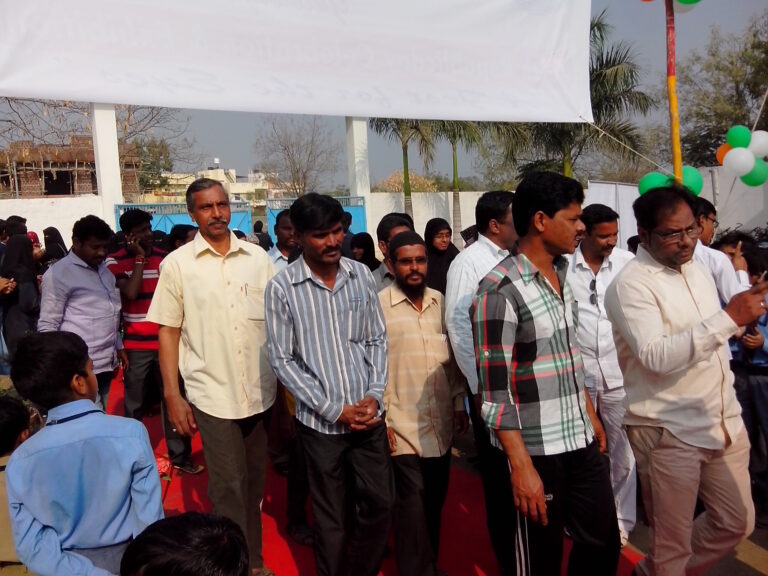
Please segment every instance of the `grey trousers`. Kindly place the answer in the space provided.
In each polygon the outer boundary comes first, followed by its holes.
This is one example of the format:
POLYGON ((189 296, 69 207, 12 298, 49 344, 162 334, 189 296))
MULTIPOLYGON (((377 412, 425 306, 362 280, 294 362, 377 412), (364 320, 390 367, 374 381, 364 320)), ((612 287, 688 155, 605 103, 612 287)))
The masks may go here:
POLYGON ((261 506, 265 482, 267 449, 267 422, 270 410, 242 419, 222 419, 209 415, 192 405, 193 412, 202 440, 204 454, 209 473, 208 495, 212 502, 214 513, 230 518, 240 526, 246 536, 248 544, 251 568, 263 568, 261 506))

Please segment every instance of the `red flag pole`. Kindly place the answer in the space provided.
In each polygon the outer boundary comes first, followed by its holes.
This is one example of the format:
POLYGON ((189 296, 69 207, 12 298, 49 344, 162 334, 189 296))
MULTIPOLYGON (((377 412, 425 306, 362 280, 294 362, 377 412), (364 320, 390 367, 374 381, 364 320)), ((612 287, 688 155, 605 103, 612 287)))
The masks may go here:
POLYGON ((675 60, 675 33, 674 0, 665 0, 666 10, 667 72, 667 82, 670 118, 671 139, 671 143, 673 155, 673 169, 676 182, 682 184, 682 157, 680 137, 680 131, 676 85, 675 60))

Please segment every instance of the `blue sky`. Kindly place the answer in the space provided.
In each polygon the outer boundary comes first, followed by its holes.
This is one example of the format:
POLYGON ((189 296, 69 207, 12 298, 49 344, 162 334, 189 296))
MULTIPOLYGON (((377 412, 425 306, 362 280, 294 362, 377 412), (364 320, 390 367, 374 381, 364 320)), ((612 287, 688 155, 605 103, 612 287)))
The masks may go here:
MULTIPOLYGON (((634 45, 638 61, 643 68, 645 82, 650 87, 660 86, 665 73, 665 19, 664 0, 645 3, 640 0, 592 0, 592 11, 595 16, 606 8, 609 21, 613 27, 612 39, 628 41, 634 45)), ((220 158, 222 167, 234 167, 239 175, 245 175, 258 161, 253 148, 254 139, 261 118, 260 114, 189 110, 184 112, 190 117, 189 134, 206 154, 207 161, 212 164, 214 156, 220 158)), ((766 9, 765 0, 703 0, 691 11, 676 17, 678 59, 706 45, 710 28, 715 24, 723 33, 738 33, 746 27, 751 17, 766 9)), ((371 182, 376 182, 403 166, 399 145, 390 143, 369 131, 369 151, 371 182)), ((447 173, 451 171, 450 149, 444 144, 437 149, 433 171, 447 173)), ((344 140, 344 117, 327 117, 326 122, 340 142, 344 140)), ((340 168, 330 188, 338 184, 346 184, 346 157, 342 154, 340 168)), ((472 159, 460 152, 460 174, 473 174, 472 159)), ((411 171, 424 172, 414 149, 411 153, 411 171)))

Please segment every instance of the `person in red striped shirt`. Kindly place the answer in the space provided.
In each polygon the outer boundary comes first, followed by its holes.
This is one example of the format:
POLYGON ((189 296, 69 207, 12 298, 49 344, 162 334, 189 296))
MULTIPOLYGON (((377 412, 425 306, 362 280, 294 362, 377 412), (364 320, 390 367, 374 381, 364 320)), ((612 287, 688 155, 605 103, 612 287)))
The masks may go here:
MULTIPOLYGON (((151 223, 152 215, 140 209, 130 209, 123 213, 119 220, 120 227, 126 236, 126 246, 108 257, 106 262, 109 269, 114 275, 121 294, 123 339, 129 363, 124 373, 125 402, 125 416, 141 420, 152 398, 161 397, 162 380, 160 373, 158 355, 158 325, 145 320, 158 281, 160 263, 167 254, 153 245, 151 223)), ((161 407, 165 435, 169 456, 175 468, 190 474, 200 473, 205 467, 193 462, 191 456, 191 439, 175 432, 167 418, 164 403, 161 407)))

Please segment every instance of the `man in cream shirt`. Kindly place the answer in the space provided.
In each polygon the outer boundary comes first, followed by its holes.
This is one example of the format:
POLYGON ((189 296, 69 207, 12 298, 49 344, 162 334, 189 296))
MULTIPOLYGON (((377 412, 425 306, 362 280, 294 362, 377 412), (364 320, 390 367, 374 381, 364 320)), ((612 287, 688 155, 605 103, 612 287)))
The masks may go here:
POLYGON ((639 574, 664 575, 701 574, 725 556, 754 529, 754 515, 748 471, 749 447, 733 385, 728 356, 727 339, 762 314, 768 281, 734 296, 722 310, 712 276, 691 258, 701 230, 691 210, 693 198, 684 188, 676 187, 654 189, 641 196, 633 205, 641 243, 635 260, 627 264, 606 293, 605 304, 613 329, 627 395, 625 423, 637 464, 644 505, 653 532, 648 555, 637 567, 639 574), (707 510, 692 521, 698 496, 707 510))
POLYGON ((208 493, 216 513, 230 518, 240 525, 248 541, 252 574, 269 576, 274 573, 263 565, 260 510, 266 471, 266 435, 265 418, 275 399, 276 379, 267 358, 264 312, 264 287, 274 273, 272 262, 262 249, 237 238, 228 228, 230 213, 228 196, 218 181, 201 178, 191 184, 186 195, 188 211, 200 230, 195 239, 170 254, 164 261, 147 320, 159 324, 159 356, 169 420, 180 434, 190 436, 199 428, 209 472, 208 493), (180 369, 189 402, 179 392, 178 375, 180 369))

